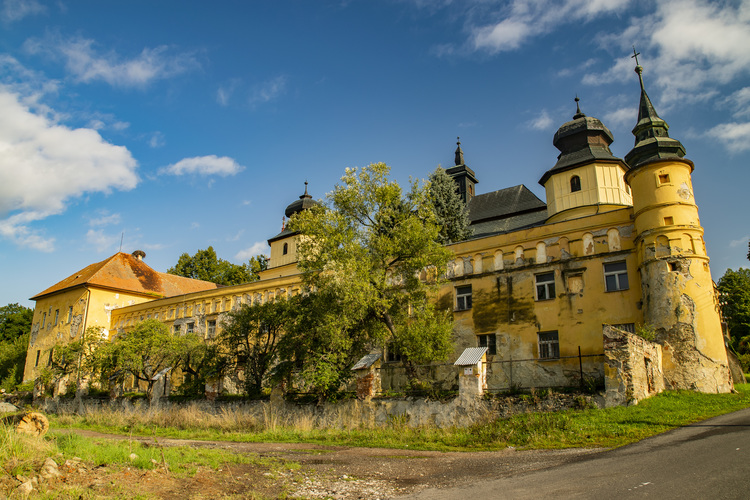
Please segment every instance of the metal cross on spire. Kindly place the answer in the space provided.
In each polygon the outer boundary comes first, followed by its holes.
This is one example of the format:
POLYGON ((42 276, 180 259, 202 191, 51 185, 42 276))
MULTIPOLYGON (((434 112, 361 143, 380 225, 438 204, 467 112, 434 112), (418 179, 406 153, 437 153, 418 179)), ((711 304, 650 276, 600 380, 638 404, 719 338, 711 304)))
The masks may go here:
POLYGON ((638 52, 636 52, 636 50, 634 46, 633 45, 633 49, 634 55, 630 57, 633 58, 634 58, 637 66, 638 64, 639 66, 638 57, 640 55, 642 55, 638 52))

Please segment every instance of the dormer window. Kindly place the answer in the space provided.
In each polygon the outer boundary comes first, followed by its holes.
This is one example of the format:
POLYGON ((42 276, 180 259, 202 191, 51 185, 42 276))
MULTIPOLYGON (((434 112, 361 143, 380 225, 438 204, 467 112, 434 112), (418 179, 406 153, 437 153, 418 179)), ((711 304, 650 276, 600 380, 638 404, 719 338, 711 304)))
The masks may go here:
POLYGON ((581 184, 580 177, 578 176, 573 176, 570 180, 571 193, 572 192, 576 192, 581 190, 581 184))
POLYGON ((282 250, 283 255, 287 255, 288 253, 288 243, 284 243, 283 248, 283 252, 282 250))

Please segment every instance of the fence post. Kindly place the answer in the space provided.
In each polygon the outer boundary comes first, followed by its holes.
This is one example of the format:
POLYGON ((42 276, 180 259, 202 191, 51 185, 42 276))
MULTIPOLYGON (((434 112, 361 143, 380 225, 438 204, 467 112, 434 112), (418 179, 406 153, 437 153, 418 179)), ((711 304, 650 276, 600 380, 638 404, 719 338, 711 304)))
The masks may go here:
POLYGON ((578 346, 579 367, 580 382, 580 386, 582 391, 584 390, 584 381, 583 376, 582 361, 581 348, 582 347, 578 346))

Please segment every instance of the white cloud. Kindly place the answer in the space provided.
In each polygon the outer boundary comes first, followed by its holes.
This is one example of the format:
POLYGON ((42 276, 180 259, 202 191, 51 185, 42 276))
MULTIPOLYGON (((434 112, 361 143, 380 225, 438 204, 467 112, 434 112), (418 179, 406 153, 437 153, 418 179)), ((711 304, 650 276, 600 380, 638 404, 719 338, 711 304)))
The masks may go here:
POLYGON ((153 48, 144 48, 136 57, 124 58, 113 52, 102 53, 98 51, 94 40, 77 37, 66 39, 62 37, 50 35, 43 39, 29 39, 24 44, 25 49, 32 54, 45 54, 55 59, 63 58, 67 72, 77 81, 85 83, 103 81, 115 87, 144 87, 156 80, 165 79, 196 69, 200 66, 194 54, 186 53, 171 54, 172 49, 164 45, 153 48))
POLYGON ((737 240, 733 240, 729 243, 729 247, 733 248, 742 245, 744 246, 748 244, 748 241, 750 241, 750 235, 745 235, 745 236, 737 240))
POLYGON ((215 155, 208 155, 199 157, 185 158, 176 163, 163 168, 159 172, 165 174, 179 175, 191 174, 204 175, 216 175, 225 176, 234 175, 245 169, 233 159, 228 157, 218 157, 215 155))
POLYGON ((105 234, 103 230, 99 229, 89 229, 86 235, 86 242, 90 245, 95 247, 97 252, 103 252, 114 249, 119 243, 120 239, 120 235, 111 235, 105 234))
POLYGON ((750 116, 750 87, 744 87, 723 99, 720 104, 729 108, 732 109, 732 115, 735 117, 750 116))
POLYGON ((227 241, 233 242, 234 241, 238 241, 242 235, 245 231, 245 229, 240 229, 237 233, 232 236, 227 237, 227 241))
POLYGON ((219 86, 216 97, 218 103, 222 106, 227 106, 230 99, 239 85, 241 81, 238 79, 231 79, 227 84, 219 86))
POLYGON ((706 135, 715 139, 724 144, 731 153, 738 153, 750 150, 750 122, 738 123, 732 123, 725 123, 717 125, 707 131, 706 135))
POLYGON ((630 0, 513 0, 494 23, 471 28, 471 43, 473 50, 484 50, 494 54, 503 51, 508 51, 517 49, 533 37, 546 34, 565 24, 590 21, 600 16, 621 12, 627 5, 630 0))
POLYGON ((270 248, 265 240, 260 242, 256 242, 250 247, 240 251, 234 256, 235 261, 244 261, 248 260, 253 257, 262 254, 268 254, 270 248))
POLYGON ((46 7, 42 5, 36 0, 4 0, 1 8, 0 9, 0 19, 7 23, 19 21, 25 17, 40 14, 46 12, 46 7))
POLYGON ((91 192, 110 193, 113 189, 130 190, 138 184, 137 163, 126 148, 108 143, 95 130, 86 128, 72 129, 60 124, 44 114, 29 108, 18 94, 0 84, 0 155, 0 215, 2 226, 1 235, 20 245, 43 250, 52 249, 52 240, 43 238, 29 228, 28 224, 65 211, 68 201, 91 192))
POLYGON ((603 118, 603 123, 608 127, 636 125, 637 120, 637 109, 633 107, 624 107, 605 114, 603 118))
POLYGON ((152 134, 148 140, 148 145, 152 148, 156 149, 157 148, 163 147, 166 143, 165 137, 163 133, 157 131, 152 134))
POLYGON ((552 118, 549 115, 546 110, 542 110, 538 116, 527 122, 527 126, 532 129, 537 130, 547 130, 552 126, 553 122, 552 118))
MULTIPOLYGON (((634 40, 639 40, 637 49, 642 52, 640 62, 645 68, 644 76, 649 84, 662 90, 661 100, 666 104, 692 102, 713 98, 717 93, 714 87, 729 83, 750 74, 750 53, 747 49, 750 45, 750 2, 746 0, 738 2, 711 2, 707 0, 663 0, 654 3, 655 10, 641 18, 632 18, 629 25, 620 33, 601 36, 598 43, 604 48, 618 47, 623 51, 629 51, 634 40)), ((590 84, 605 83, 622 78, 631 71, 635 65, 631 58, 623 58, 617 60, 614 66, 603 73, 586 75, 583 81, 590 84)))
POLYGON ((249 104, 253 105, 265 103, 276 99, 285 92, 287 83, 285 76, 279 76, 255 87, 252 91, 249 100, 249 104))
POLYGON ((99 211, 99 217, 89 219, 89 226, 93 227, 119 224, 121 221, 121 216, 119 213, 111 214, 105 210, 99 211))

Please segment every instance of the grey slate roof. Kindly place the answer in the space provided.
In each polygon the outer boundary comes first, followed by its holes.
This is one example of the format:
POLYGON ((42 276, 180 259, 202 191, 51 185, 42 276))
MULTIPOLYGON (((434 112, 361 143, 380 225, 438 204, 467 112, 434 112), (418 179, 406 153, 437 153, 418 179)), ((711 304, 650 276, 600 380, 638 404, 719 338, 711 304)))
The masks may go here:
POLYGON ((359 360, 351 369, 353 371, 365 369, 369 368, 377 361, 382 357, 382 353, 374 353, 366 355, 359 360))
POLYGON ((474 196, 468 203, 470 226, 473 232, 473 238, 513 231, 527 227, 543 224, 547 218, 546 204, 535 195, 524 185, 516 186, 474 196))
POLYGON ((454 363, 454 366, 470 366, 474 365, 480 361, 482 357, 487 351, 487 347, 473 347, 471 348, 466 348, 464 351, 454 363))

